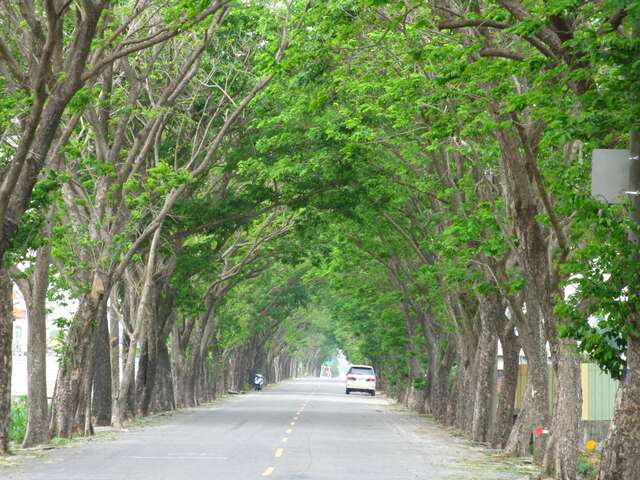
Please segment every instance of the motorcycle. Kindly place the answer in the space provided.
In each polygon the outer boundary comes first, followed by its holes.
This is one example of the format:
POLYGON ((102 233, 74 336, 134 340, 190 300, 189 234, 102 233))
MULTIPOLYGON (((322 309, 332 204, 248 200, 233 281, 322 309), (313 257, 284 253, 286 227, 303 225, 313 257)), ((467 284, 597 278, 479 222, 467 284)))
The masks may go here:
POLYGON ((256 374, 254 378, 254 390, 257 391, 263 390, 262 389, 264 383, 264 379, 263 375, 259 374, 256 374))

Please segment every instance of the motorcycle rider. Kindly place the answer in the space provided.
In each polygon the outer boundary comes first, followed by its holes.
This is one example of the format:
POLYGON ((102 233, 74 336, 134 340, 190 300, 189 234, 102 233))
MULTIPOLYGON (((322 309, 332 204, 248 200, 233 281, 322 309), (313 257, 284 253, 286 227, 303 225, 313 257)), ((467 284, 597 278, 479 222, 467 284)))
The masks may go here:
POLYGON ((264 383, 264 378, 262 374, 256 373, 254 379, 254 389, 257 391, 261 390, 264 383))

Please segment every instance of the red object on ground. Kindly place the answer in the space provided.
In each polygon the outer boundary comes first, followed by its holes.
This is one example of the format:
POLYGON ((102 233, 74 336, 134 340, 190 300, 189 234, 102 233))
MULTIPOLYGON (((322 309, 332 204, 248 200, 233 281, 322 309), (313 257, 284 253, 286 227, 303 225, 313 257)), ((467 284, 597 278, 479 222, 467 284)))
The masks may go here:
POLYGON ((544 431, 543 427, 539 426, 538 426, 534 428, 533 432, 536 437, 541 437, 544 432, 544 431))

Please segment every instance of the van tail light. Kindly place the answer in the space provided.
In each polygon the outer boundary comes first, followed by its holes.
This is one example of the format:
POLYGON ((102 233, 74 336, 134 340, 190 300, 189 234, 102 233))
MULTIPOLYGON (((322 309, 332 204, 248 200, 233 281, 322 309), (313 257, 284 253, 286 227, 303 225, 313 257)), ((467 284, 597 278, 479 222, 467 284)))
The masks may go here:
POLYGON ((355 381, 357 380, 356 377, 347 377, 347 380, 351 381, 355 381))
POLYGON ((369 382, 375 382, 375 378, 367 378, 366 381, 369 382))

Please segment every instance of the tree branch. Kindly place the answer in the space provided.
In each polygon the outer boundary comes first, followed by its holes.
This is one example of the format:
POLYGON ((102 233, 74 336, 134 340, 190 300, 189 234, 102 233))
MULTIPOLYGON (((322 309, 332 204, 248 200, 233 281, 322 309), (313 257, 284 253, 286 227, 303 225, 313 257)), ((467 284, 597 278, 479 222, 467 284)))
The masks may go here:
POLYGON ((23 73, 20 68, 17 62, 13 57, 8 47, 2 38, 0 36, 0 59, 4 60, 5 64, 6 64, 8 69, 15 80, 24 90, 28 90, 29 83, 27 77, 23 73))
POLYGON ((509 27, 508 24, 487 19, 462 19, 464 20, 452 21, 444 21, 439 23, 438 27, 441 31, 446 29, 453 30, 462 28, 473 27, 486 27, 500 29, 505 29, 509 27))
POLYGON ((504 48, 493 47, 495 48, 484 48, 479 51, 479 57, 491 57, 504 58, 518 61, 522 61, 525 59, 524 55, 518 52, 504 48))

